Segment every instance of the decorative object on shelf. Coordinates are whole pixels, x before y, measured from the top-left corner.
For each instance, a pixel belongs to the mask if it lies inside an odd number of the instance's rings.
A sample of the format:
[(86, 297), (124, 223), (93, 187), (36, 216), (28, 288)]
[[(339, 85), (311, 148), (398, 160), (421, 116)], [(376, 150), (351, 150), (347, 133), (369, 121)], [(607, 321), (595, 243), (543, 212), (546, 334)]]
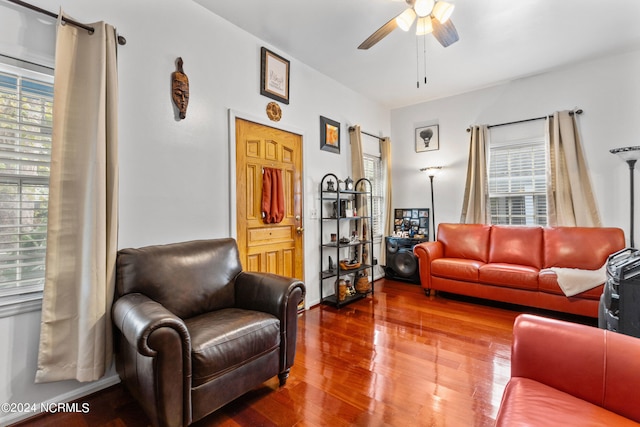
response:
[(177, 57), (176, 64), (177, 70), (172, 73), (172, 98), (177, 110), (179, 119), (186, 119), (186, 112), (189, 100), (189, 81), (183, 69), (183, 58)]
[(334, 185), (334, 181), (330, 180), (328, 180), (327, 185), (326, 191), (330, 192), (334, 192), (336, 191)]
[(289, 104), (290, 61), (263, 47), (261, 49), (261, 77), (260, 94), (285, 104)]
[(430, 126), (422, 127), (415, 129), (415, 151), (418, 152), (432, 151), (439, 150), (439, 136), (438, 125), (432, 125)]
[(344, 182), (345, 184), (345, 190), (349, 191), (353, 191), (354, 189), (354, 180), (349, 177), (347, 177)]
[(322, 116), (320, 116), (320, 148), (325, 151), (329, 151), (335, 153), (340, 154), (340, 123)]
[(346, 270), (350, 270), (359, 268), (362, 264), (356, 260), (340, 260), (339, 264), (341, 269)]
[(280, 106), (275, 102), (271, 102), (267, 104), (266, 111), (267, 115), (269, 119), (275, 122), (277, 122), (281, 119), (282, 115), (282, 111)]
[(346, 299), (347, 295), (347, 285), (345, 280), (343, 279), (339, 279), (338, 282), (338, 300), (342, 302)]
[(331, 256), (329, 256), (328, 259), (328, 267), (329, 271), (330, 271), (334, 270), (335, 266), (333, 260)]
[(640, 159), (640, 146), (632, 146), (614, 149), (611, 149), (610, 152), (617, 155), (628, 164), (630, 173), (630, 229), (629, 233), (630, 241), (630, 247), (634, 248), (634, 176), (634, 170), (637, 160)]
[(331, 233), (330, 238), (331, 236), (331, 242), (333, 243), (337, 242), (337, 234), (335, 233)]
[(421, 168), (419, 171), (426, 172), (429, 177), (430, 181), (431, 201), (431, 213), (432, 227), (434, 239), (436, 235), (435, 220), (434, 196), (433, 181), (435, 175), (443, 168), (440, 166), (435, 166), (433, 167)]
[(355, 287), (357, 292), (360, 293), (366, 293), (370, 292), (371, 288), (371, 284), (367, 276), (365, 275), (359, 275), (357, 278)]
[(430, 209), (426, 208), (406, 208), (404, 209), (394, 209), (394, 220), (393, 237), (410, 237), (421, 238), (424, 236), (428, 238), (430, 225)]
[(356, 295), (356, 291), (354, 287), (349, 279), (347, 279), (345, 280), (347, 296), (352, 296)]

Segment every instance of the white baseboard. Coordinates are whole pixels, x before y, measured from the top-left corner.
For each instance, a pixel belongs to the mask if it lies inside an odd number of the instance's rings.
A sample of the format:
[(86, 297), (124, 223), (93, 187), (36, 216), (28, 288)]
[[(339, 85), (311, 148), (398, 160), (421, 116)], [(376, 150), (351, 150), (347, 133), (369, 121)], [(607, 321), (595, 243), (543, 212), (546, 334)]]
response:
[(42, 407), (46, 408), (50, 405), (56, 405), (60, 403), (65, 403), (73, 401), (119, 383), (121, 378), (116, 374), (112, 375), (90, 383), (81, 386), (75, 389), (57, 396), (44, 402), (34, 404), (35, 411), (30, 412), (10, 413), (7, 414), (0, 412), (0, 426), (6, 426), (26, 419), (40, 414)]

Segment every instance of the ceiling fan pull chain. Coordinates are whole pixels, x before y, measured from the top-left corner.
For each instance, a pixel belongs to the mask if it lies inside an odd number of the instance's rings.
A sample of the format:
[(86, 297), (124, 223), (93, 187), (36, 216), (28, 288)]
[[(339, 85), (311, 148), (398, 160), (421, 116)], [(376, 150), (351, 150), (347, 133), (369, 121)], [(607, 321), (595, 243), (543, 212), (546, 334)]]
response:
[(416, 82), (416, 86), (418, 90), (419, 88), (419, 64), (420, 66), (419, 61), (419, 39), (420, 38), (416, 37)]
[(424, 65), (424, 80), (425, 86), (427, 83), (427, 67), (426, 48), (426, 34), (423, 34), (423, 45)]

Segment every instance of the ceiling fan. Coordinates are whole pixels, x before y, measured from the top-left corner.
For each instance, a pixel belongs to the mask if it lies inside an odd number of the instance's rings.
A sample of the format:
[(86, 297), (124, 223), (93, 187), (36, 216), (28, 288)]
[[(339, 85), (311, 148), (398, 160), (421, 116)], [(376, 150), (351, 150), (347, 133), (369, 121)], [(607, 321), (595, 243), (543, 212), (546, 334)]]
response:
[(454, 43), (459, 40), (459, 36), (455, 27), (449, 19), (455, 6), (442, 0), (405, 0), (409, 7), (404, 11), (386, 23), (365, 40), (357, 49), (368, 49), (377, 43), (398, 27), (407, 32), (417, 17), (416, 35), (421, 35), (432, 33), (442, 46), (446, 47)]

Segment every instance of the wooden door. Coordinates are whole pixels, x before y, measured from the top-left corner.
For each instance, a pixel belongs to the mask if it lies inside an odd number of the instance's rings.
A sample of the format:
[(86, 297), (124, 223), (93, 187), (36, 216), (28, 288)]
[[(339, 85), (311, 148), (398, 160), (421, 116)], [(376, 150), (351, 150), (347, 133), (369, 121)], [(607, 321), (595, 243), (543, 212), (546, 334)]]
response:
[[(248, 271), (270, 272), (303, 280), (302, 175), (302, 136), (241, 119), (236, 119), (236, 173), (237, 239), (243, 268)], [(285, 211), (283, 220), (276, 224), (267, 224), (263, 221), (261, 208), (263, 175), (263, 167), (280, 169), (282, 173)]]

